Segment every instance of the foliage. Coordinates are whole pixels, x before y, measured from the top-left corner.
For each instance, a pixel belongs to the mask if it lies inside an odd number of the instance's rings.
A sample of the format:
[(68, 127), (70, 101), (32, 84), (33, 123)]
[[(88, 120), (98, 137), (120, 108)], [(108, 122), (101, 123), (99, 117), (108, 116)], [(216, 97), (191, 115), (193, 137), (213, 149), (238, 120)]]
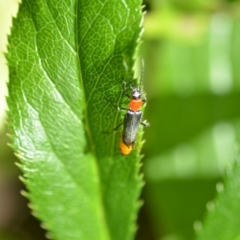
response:
[[(216, 205), (216, 214), (209, 213), (209, 217), (205, 217), (214, 204), (214, 200), (218, 188), (225, 177), (225, 172), (231, 172), (240, 138), (240, 117), (239, 106), (240, 94), (238, 58), (240, 54), (238, 44), (240, 36), (239, 27), (239, 16), (232, 12), (233, 8), (238, 9), (239, 5), (225, 5), (225, 13), (219, 1), (212, 12), (204, 10), (196, 3), (193, 11), (183, 4), (179, 7), (173, 4), (157, 4), (156, 0), (153, 4), (155, 8), (146, 17), (145, 25), (146, 31), (143, 52), (146, 62), (146, 90), (148, 94), (148, 106), (146, 110), (146, 117), (151, 123), (151, 128), (146, 129), (146, 137), (147, 141), (144, 147), (145, 156), (144, 169), (147, 182), (144, 194), (146, 201), (145, 210), (149, 219), (153, 224), (153, 232), (156, 239), (194, 239), (195, 231), (203, 228), (204, 234), (200, 234), (198, 239), (220, 239), (216, 229), (217, 224), (226, 226), (229, 230), (221, 239), (232, 239), (240, 234), (231, 225), (237, 226), (238, 222), (237, 216), (222, 222), (221, 210), (225, 209), (225, 214), (230, 215), (238, 211), (239, 202), (233, 202), (226, 207), (226, 200)], [(222, 199), (237, 199), (236, 193), (240, 190), (237, 181), (238, 177), (234, 169), (232, 178), (226, 181)], [(156, 134), (151, 134), (153, 128)], [(193, 5), (193, 2), (185, 2)], [(234, 188), (235, 192), (229, 188)]]
[[(83, 239), (133, 239), (134, 223), (139, 206), (138, 199), (142, 183), (139, 174), (139, 153), (141, 146), (142, 129), (132, 155), (120, 157), (118, 147), (121, 131), (111, 132), (122, 121), (123, 113), (118, 113), (113, 105), (126, 106), (129, 100), (124, 97), (122, 82), (127, 81), (127, 89), (138, 83), (133, 78), (133, 57), (141, 29), (139, 25), (141, 20), (140, 1), (110, 1), (84, 1), (77, 6), (71, 1), (28, 1), (24, 0), (14, 24), (9, 42), (8, 62), (10, 71), (9, 98), (11, 128), (15, 151), (21, 160), (21, 167), (24, 173), (24, 180), (30, 191), (29, 197), (34, 214), (44, 222), (43, 226), (48, 229), (53, 239), (77, 239), (80, 233)], [(238, 217), (240, 118), (239, 106), (240, 96), (239, 44), (240, 34), (240, 3), (230, 0), (197, 0), (193, 1), (165, 0), (145, 0), (147, 12), (144, 21), (144, 34), (141, 54), (145, 61), (144, 88), (147, 94), (147, 104), (145, 117), (151, 124), (145, 135), (143, 170), (146, 183), (142, 196), (145, 203), (140, 212), (137, 240), (153, 239), (174, 240), (208, 239), (235, 240), (239, 238), (239, 221)], [(13, 167), (13, 158), (3, 138), (0, 150), (0, 168), (1, 184), (5, 179), (17, 174)], [(38, 231), (38, 239), (33, 235), (28, 239), (42, 240)], [(29, 236), (31, 225), (26, 231)]]
[(132, 81), (133, 58), (141, 30), (140, 25), (142, 16), (140, 0), (123, 2), (115, 1), (61, 1), (54, 0), (45, 2), (25, 0), (20, 6), (17, 18), (14, 20), (11, 34), (9, 41), (7, 57), (10, 71), (9, 94), (8, 100), (10, 128), (12, 132), (13, 146), (17, 155), (21, 160), (20, 167), (24, 174), (22, 180), (30, 191), (23, 194), (31, 200), (31, 207), (35, 215), (40, 218), (53, 239), (98, 239), (132, 239), (135, 231), (134, 222), (139, 205), (137, 201), (142, 183), (139, 174), (139, 161), (140, 139), (137, 143), (134, 152), (128, 157), (121, 156), (118, 149), (118, 144), (120, 136), (119, 132), (113, 133), (112, 129), (122, 120), (116, 109), (106, 99), (107, 97), (117, 104), (122, 104), (122, 85), (123, 79), (128, 82)]

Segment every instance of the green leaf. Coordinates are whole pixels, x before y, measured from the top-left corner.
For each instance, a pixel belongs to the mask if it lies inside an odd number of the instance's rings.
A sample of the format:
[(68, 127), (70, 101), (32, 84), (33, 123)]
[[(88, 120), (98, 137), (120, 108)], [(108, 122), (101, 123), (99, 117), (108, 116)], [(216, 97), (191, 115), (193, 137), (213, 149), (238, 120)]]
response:
[(208, 204), (209, 211), (205, 221), (204, 222), (203, 228), (199, 231), (197, 239), (200, 240), (209, 240), (213, 239), (224, 240), (240, 240), (240, 223), (239, 219), (240, 205), (239, 199), (240, 185), (240, 157), (238, 156), (235, 163), (233, 170), (229, 172), (225, 180), (224, 186), (222, 183), (217, 184), (217, 189), (219, 193), (216, 200)]
[(122, 121), (122, 116), (110, 102), (105, 99), (109, 99), (117, 105), (123, 105), (122, 82), (138, 84), (133, 79), (133, 58), (141, 30), (140, 24), (142, 17), (140, 0), (114, 1), (78, 1), (71, 0), (59, 1), (23, 0), (17, 17), (14, 21), (11, 35), (9, 41), (7, 57), (10, 71), (9, 94), (8, 100), (10, 125), (13, 135), (13, 146), (21, 162), (20, 166), (24, 174), (24, 180), (30, 193), (25, 193), (31, 201), (31, 206), (36, 216), (44, 222), (44, 227), (48, 229), (53, 239), (76, 240), (112, 239), (117, 240), (132, 239), (135, 231), (134, 222), (139, 205), (137, 202), (142, 184), (139, 174), (139, 153), (141, 145), (140, 133), (133, 153), (126, 157), (120, 155), (118, 147), (121, 132), (112, 132), (113, 128)]

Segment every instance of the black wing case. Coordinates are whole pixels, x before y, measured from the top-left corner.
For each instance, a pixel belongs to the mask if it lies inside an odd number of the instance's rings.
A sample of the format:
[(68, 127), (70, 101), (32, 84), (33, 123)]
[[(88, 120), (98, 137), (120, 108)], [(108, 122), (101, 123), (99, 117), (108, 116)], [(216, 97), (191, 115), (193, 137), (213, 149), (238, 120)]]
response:
[(136, 139), (136, 136), (139, 129), (139, 126), (141, 122), (142, 112), (140, 111), (134, 111), (128, 110), (124, 118), (124, 122), (123, 135), (123, 142), (128, 146), (133, 145)]

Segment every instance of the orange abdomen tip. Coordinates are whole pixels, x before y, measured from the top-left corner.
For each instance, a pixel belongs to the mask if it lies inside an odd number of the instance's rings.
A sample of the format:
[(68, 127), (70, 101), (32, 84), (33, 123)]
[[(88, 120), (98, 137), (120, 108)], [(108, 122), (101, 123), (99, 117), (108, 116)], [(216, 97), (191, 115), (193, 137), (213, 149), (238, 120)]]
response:
[(143, 103), (142, 99), (138, 99), (136, 100), (132, 99), (130, 102), (129, 107), (132, 111), (137, 111), (141, 109)]
[(122, 140), (122, 136), (120, 142), (119, 148), (120, 146), (120, 151), (122, 155), (127, 155), (131, 153), (133, 149), (133, 145), (128, 145), (130, 146), (125, 145)]

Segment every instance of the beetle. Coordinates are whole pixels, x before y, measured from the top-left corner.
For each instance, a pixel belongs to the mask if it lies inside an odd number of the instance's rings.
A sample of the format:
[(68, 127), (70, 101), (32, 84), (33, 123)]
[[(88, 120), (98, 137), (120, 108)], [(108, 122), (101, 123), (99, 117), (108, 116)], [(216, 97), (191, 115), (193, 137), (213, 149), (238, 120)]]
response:
[[(118, 125), (113, 129), (116, 130), (122, 125), (123, 125), (123, 129), (119, 145), (121, 154), (123, 155), (127, 155), (131, 153), (133, 149), (134, 145), (140, 125), (141, 124), (146, 127), (150, 124), (145, 121), (143, 122), (141, 121), (142, 117), (142, 113), (141, 109), (145, 102), (146, 102), (146, 98), (142, 98), (142, 91), (140, 87), (136, 88), (131, 86), (132, 93), (130, 95), (126, 93), (126, 84), (124, 81), (124, 90), (126, 94), (126, 95), (130, 100), (128, 108), (117, 107), (119, 111), (120, 110), (124, 110), (127, 112), (125, 113), (123, 122)], [(142, 88), (143, 74), (143, 60), (142, 62), (142, 71), (141, 75), (140, 84), (139, 84)]]
[[(132, 88), (132, 95), (130, 96), (128, 95), (126, 96), (130, 97), (129, 107), (124, 117), (123, 126), (123, 131), (121, 136), (120, 143), (119, 145), (121, 154), (126, 155), (130, 154), (133, 149), (133, 148), (139, 128), (140, 124), (141, 124), (146, 127), (150, 124), (146, 122), (141, 122), (142, 117), (142, 113), (141, 109), (146, 100), (141, 98), (142, 94), (140, 89), (138, 88)], [(119, 126), (118, 124), (117, 129)]]

